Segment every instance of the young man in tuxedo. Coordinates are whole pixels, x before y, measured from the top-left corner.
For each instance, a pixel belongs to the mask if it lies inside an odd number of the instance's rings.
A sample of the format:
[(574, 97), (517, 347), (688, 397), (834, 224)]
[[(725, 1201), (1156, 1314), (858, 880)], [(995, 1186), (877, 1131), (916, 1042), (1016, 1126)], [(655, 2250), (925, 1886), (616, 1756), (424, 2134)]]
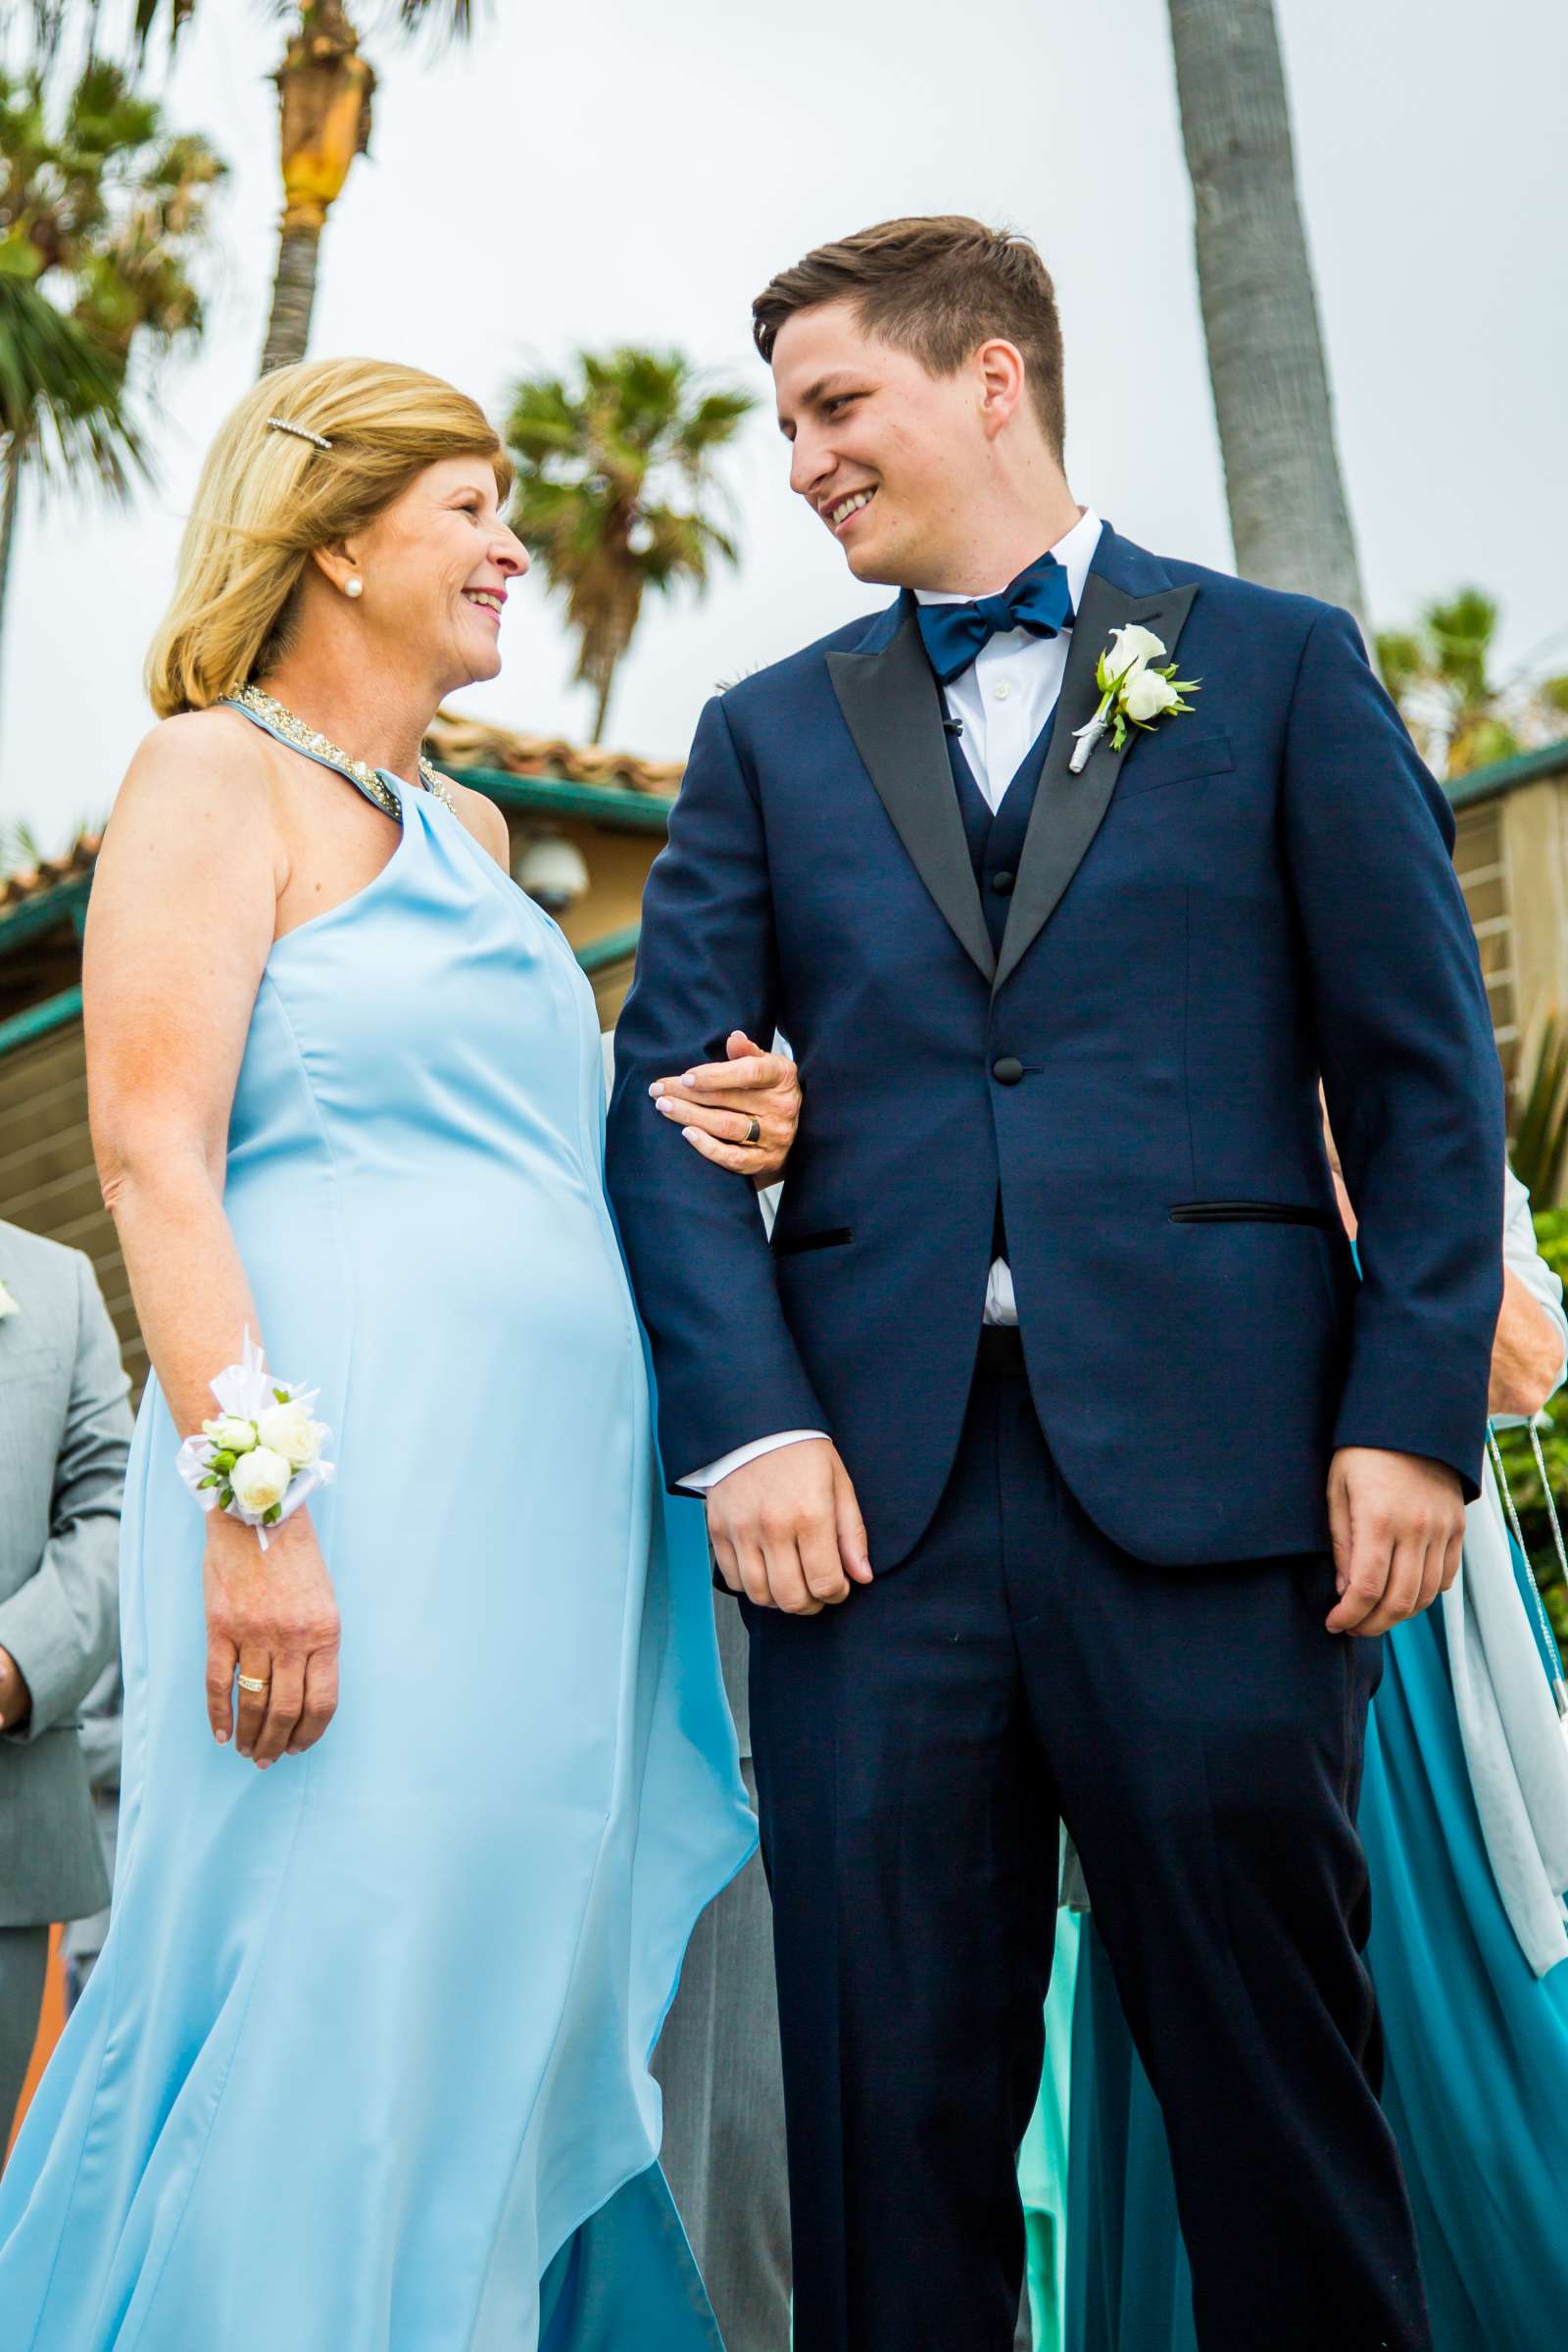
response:
[[(1004, 2352), (1017, 2313), (1022, 2242), (1013, 2159), (1038, 2085), (1059, 1820), (1072, 1832), (1133, 2033), (1166, 2115), (1203, 2352), (1413, 2351), (1429, 2342), (1409, 2212), (1381, 2110), (1355, 1796), (1382, 1633), (1451, 1580), (1482, 1456), (1502, 1185), (1502, 1091), (1474, 947), (1448, 856), (1453, 826), (1344, 612), (1146, 551), (1078, 503), (1064, 477), (1061, 342), (1050, 276), (1027, 241), (952, 219), (889, 222), (808, 256), (754, 305), (796, 489), (860, 577), (898, 597), (709, 704), (646, 903), (637, 979), (618, 1027), (611, 1183), (657, 1360), (666, 1468), (707, 1494), (715, 1556), (752, 1628), (753, 1740), (775, 1911), (801, 2352)], [(770, 1248), (748, 1185), (718, 1186), (648, 1100), (698, 1037), (716, 1060), (732, 1020), (795, 1046), (806, 1105)], [(1362, 1223), (1361, 1280), (1342, 1236), (1318, 1115), (1319, 1073)], [(1102, 656), (1127, 709), (1097, 732)]]

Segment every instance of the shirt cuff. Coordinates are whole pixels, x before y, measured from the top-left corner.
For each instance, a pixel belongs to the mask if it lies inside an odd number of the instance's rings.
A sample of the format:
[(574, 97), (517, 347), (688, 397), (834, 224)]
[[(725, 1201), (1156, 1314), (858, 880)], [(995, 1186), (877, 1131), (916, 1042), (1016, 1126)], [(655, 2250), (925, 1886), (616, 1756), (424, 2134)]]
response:
[(798, 1442), (814, 1439), (825, 1439), (827, 1433), (811, 1429), (800, 1429), (777, 1434), (752, 1442), (728, 1453), (707, 1466), (682, 1477), (676, 1482), (681, 1488), (704, 1494), (726, 1476), (769, 1452)]

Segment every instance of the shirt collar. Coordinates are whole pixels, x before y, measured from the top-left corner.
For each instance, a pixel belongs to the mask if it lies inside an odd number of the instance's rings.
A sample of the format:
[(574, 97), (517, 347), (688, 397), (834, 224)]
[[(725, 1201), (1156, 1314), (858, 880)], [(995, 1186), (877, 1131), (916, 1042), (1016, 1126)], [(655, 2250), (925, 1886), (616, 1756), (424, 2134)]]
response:
[[(1092, 509), (1086, 509), (1077, 521), (1049, 551), (1061, 564), (1067, 574), (1069, 592), (1075, 612), (1080, 606), (1086, 581), (1103, 527), (1100, 518)], [(916, 589), (912, 592), (920, 604), (965, 603), (973, 600), (968, 592), (947, 592)]]

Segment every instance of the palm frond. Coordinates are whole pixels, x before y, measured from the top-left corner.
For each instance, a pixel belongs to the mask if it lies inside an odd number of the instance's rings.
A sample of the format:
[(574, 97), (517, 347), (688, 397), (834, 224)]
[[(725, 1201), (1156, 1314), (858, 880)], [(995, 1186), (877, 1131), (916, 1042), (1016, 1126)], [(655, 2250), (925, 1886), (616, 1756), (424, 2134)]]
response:
[(0, 435), (47, 478), (90, 468), (113, 495), (124, 495), (132, 472), (147, 472), (146, 451), (124, 406), (123, 371), (76, 320), (61, 314), (41, 291), (20, 278), (0, 273)]

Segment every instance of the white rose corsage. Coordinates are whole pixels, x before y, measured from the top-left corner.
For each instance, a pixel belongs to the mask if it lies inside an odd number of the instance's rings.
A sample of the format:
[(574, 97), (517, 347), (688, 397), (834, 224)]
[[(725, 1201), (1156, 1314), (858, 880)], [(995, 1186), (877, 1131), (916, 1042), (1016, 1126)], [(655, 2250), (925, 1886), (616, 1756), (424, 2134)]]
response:
[(1199, 690), (1200, 680), (1177, 680), (1175, 661), (1162, 667), (1153, 666), (1155, 657), (1167, 652), (1163, 642), (1152, 631), (1134, 623), (1114, 630), (1098, 662), (1096, 676), (1102, 698), (1092, 718), (1074, 732), (1075, 745), (1068, 772), (1081, 774), (1097, 743), (1109, 731), (1113, 751), (1121, 751), (1131, 730), (1152, 731), (1159, 716), (1186, 714), (1194, 707), (1182, 697)]
[(332, 1482), (336, 1466), (321, 1455), (330, 1431), (311, 1414), (319, 1390), (274, 1381), (247, 1328), (240, 1362), (218, 1374), (210, 1386), (220, 1411), (181, 1444), (176, 1464), (180, 1476), (205, 1513), (218, 1508), (254, 1529), (262, 1551), (268, 1548), (267, 1529), (289, 1517), (317, 1489)]

